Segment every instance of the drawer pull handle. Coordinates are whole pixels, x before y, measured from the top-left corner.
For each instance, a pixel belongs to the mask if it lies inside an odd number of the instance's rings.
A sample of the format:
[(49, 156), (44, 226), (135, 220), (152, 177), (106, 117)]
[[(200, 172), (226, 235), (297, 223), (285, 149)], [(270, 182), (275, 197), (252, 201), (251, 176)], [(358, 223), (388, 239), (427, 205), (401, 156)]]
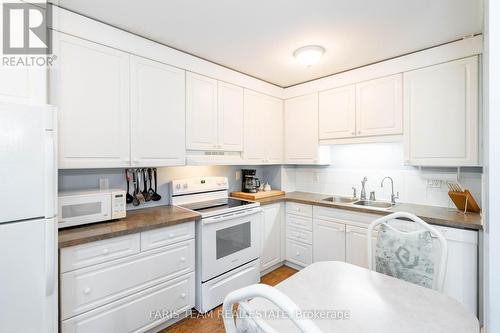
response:
[(91, 293), (91, 288), (88, 287), (84, 289), (83, 292), (86, 296), (87, 295)]
[(300, 256), (300, 252), (298, 250), (296, 253), (296, 256)]
[(185, 299), (186, 297), (186, 293), (181, 293), (181, 296), (180, 294), (181, 298)]
[(102, 254), (105, 255), (109, 254), (109, 249), (108, 248), (104, 248), (102, 251)]
[(171, 232), (168, 236), (169, 238), (173, 238), (175, 235), (172, 233)]
[(180, 260), (182, 263), (186, 262), (186, 258), (185, 257), (181, 257)]

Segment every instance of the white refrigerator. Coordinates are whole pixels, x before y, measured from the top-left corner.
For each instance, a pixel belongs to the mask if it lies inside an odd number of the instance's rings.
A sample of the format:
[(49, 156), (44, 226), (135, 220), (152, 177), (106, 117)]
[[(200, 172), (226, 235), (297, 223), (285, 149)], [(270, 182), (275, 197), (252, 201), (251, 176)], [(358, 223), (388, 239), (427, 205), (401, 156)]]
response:
[(16, 104), (0, 102), (0, 332), (51, 332), (57, 332), (57, 247), (56, 200), (57, 178), (56, 155), (56, 118), (55, 109), (50, 106)]

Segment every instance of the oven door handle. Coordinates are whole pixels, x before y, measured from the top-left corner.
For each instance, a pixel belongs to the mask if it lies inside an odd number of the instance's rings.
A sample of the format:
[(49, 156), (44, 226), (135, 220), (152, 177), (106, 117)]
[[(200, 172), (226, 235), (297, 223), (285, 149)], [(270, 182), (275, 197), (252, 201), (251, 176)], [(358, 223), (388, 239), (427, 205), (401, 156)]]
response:
[(202, 220), (204, 225), (205, 224), (216, 223), (228, 220), (230, 219), (242, 217), (250, 215), (257, 213), (261, 211), (260, 207), (256, 208), (254, 208), (249, 210), (245, 210), (232, 213), (213, 217), (207, 218)]

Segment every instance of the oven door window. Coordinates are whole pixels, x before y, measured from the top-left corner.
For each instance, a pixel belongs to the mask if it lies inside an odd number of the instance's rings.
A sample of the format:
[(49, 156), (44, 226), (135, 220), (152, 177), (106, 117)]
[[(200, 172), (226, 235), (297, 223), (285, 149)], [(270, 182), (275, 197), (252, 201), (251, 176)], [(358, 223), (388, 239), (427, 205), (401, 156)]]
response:
[(251, 222), (247, 222), (216, 231), (216, 254), (217, 260), (232, 254), (250, 247), (251, 245)]

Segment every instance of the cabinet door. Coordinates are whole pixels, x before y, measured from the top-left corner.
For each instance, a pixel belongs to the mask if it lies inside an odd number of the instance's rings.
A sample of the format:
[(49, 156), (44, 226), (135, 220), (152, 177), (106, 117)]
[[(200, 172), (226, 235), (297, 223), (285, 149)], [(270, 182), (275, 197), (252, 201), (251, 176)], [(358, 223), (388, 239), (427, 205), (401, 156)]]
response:
[(314, 164), (318, 162), (318, 97), (317, 93), (307, 95), (285, 100), (285, 107), (284, 116), (285, 122), (285, 163), (294, 164)]
[(283, 111), (283, 101), (273, 97), (265, 96), (265, 103), (266, 107), (264, 108), (265, 112), (265, 120), (261, 125), (265, 130), (265, 140), (264, 145), (266, 148), (266, 164), (279, 164), (283, 163)]
[(164, 64), (140, 57), (131, 56), (131, 117), (132, 121), (131, 128), (132, 143), (131, 147), (132, 165), (136, 167), (181, 165), (185, 165), (185, 71), (168, 66)]
[(217, 115), (217, 80), (212, 79), (207, 77), (188, 72), (186, 74), (186, 148), (193, 150), (217, 150), (217, 128), (218, 124)]
[(263, 218), (262, 223), (262, 236), (260, 260), (261, 266), (261, 271), (265, 270), (281, 262), (281, 207), (280, 203), (263, 206), (262, 209)]
[(405, 146), (406, 162), (413, 165), (434, 166), (479, 166), (478, 149), (478, 60), (476, 56), (404, 73)]
[(130, 166), (130, 155), (129, 54), (72, 36), (54, 32), (57, 41), (58, 63), (52, 70), (52, 97), (51, 104), (55, 104), (58, 108), (59, 128), (59, 168), (97, 168)]
[(259, 93), (245, 89), (244, 94), (244, 158), (247, 163), (254, 164), (281, 163), (282, 159), (282, 130), (283, 126), (282, 117), (282, 101), (278, 99)]
[(321, 261), (340, 261), (344, 262), (346, 259), (346, 252), (345, 225), (319, 219), (314, 219), (313, 224), (313, 258), (314, 262)]
[(319, 93), (319, 139), (327, 139), (346, 138), (355, 136), (356, 111), (355, 84), (347, 86), (333, 89)]
[(239, 151), (243, 150), (243, 88), (219, 81), (218, 86), (218, 149), (226, 151)]
[[(345, 236), (346, 246), (345, 254), (346, 256), (346, 262), (366, 268), (368, 268), (367, 235), (367, 229), (358, 227), (350, 226), (346, 226)], [(375, 247), (377, 234), (376, 232), (373, 232), (373, 247)], [(375, 254), (375, 250), (371, 253)]]
[(368, 136), (381, 135), (402, 134), (403, 130), (403, 114), (402, 77), (401, 73), (390, 76), (356, 84), (356, 120), (357, 136)]

